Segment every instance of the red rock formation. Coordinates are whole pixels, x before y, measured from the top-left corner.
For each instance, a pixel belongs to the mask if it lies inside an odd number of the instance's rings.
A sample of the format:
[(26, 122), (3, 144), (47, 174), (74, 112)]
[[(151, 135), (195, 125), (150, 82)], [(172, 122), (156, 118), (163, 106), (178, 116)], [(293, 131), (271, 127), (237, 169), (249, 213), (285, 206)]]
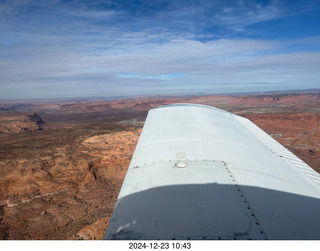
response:
[[(129, 131), (121, 131), (85, 138), (81, 142), (73, 140), (62, 147), (53, 145), (40, 152), (41, 157), (32, 156), (33, 150), (32, 146), (25, 149), (26, 153), (20, 155), (4, 154), (0, 162), (1, 175), (0, 180), (0, 239), (100, 239), (105, 230), (124, 177), (140, 133), (140, 128)], [(41, 140), (43, 135), (35, 135), (35, 140)], [(44, 146), (49, 142), (41, 141), (39, 145)], [(16, 156), (13, 160), (7, 156)], [(20, 140), (15, 144), (22, 144)], [(62, 136), (67, 134), (62, 131)], [(48, 132), (44, 135), (53, 134)], [(59, 138), (59, 135), (52, 135)]]
[(0, 132), (3, 133), (14, 133), (26, 131), (42, 130), (42, 126), (44, 122), (39, 115), (35, 113), (31, 115), (29, 114), (24, 113), (20, 113), (13, 111), (0, 111)]
[(280, 143), (286, 147), (320, 173), (320, 116), (315, 114), (254, 114), (245, 116), (261, 128), (268, 133)]
[[(209, 105), (224, 109), (247, 117), (320, 173), (320, 118), (320, 95), (287, 95), (273, 94), (268, 95), (208, 96), (186, 97), (161, 97), (149, 98), (143, 97), (109, 101), (97, 100), (85, 102), (34, 102), (31, 107), (38, 113), (20, 113), (6, 109), (0, 109), (0, 151), (0, 239), (101, 239), (104, 234), (123, 180), (141, 130), (136, 127), (127, 128), (121, 125), (128, 123), (135, 126), (142, 126), (148, 110), (153, 107), (171, 103), (196, 103)], [(36, 114), (40, 114), (47, 123), (42, 125), (42, 119)], [(88, 125), (78, 125), (89, 122), (96, 123)], [(46, 130), (39, 131), (40, 126)], [(110, 122), (119, 124), (104, 124)]]

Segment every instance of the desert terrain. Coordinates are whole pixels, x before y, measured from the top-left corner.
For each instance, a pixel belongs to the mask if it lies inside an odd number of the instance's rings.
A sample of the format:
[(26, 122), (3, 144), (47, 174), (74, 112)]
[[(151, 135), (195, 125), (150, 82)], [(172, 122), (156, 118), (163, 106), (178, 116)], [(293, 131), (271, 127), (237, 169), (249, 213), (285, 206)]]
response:
[(84, 239), (89, 240), (102, 239), (104, 234), (125, 175), (149, 109), (162, 105), (173, 103), (195, 103), (213, 106), (248, 118), (308, 164), (320, 174), (320, 89), (301, 92), (255, 93), (248, 94), (222, 95), (168, 96), (138, 97), (109, 100), (101, 98), (81, 99), (33, 100), (0, 100), (0, 239), (21, 240), (41, 240)]

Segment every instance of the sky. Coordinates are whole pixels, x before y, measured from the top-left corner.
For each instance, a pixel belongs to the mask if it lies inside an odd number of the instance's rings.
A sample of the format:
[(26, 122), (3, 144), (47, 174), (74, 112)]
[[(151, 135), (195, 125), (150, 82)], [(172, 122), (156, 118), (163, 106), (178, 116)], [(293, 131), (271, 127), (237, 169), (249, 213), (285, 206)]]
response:
[(320, 1), (316, 0), (295, 1), (291, 0), (273, 0), (269, 1), (245, 0), (113, 0), (0, 0), (0, 99), (23, 99), (85, 97), (105, 97), (186, 93), (202, 93), (211, 94), (310, 89), (320, 88)]

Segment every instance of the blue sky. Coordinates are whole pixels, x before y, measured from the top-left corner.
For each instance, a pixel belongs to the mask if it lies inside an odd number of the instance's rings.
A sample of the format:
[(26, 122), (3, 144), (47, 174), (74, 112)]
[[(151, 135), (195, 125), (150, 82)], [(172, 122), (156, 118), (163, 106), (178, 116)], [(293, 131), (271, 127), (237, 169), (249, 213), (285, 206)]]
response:
[(116, 1), (110, 0), (71, 1), (53, 0), (0, 0), (0, 98), (47, 98), (101, 96), (107, 97), (133, 95), (187, 93), (221, 93), (288, 90), (320, 88), (320, 1), (307, 0), (303, 1), (203, 0), (141, 0), (137, 1), (131, 0)]

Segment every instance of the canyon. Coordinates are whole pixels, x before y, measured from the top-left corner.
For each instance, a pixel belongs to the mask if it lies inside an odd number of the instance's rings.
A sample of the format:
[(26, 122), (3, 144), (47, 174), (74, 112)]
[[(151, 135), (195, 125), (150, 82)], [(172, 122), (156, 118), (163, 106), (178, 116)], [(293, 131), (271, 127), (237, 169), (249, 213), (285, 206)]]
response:
[(109, 100), (101, 98), (84, 99), (0, 101), (0, 239), (23, 240), (58, 240), (67, 239), (72, 240), (83, 239), (87, 240), (102, 239), (137, 142), (149, 109), (170, 103), (193, 103), (213, 106), (248, 118), (317, 171), (320, 172), (320, 91), (310, 91), (308, 92), (240, 94), (230, 95), (189, 95), (142, 97), (135, 97)]

